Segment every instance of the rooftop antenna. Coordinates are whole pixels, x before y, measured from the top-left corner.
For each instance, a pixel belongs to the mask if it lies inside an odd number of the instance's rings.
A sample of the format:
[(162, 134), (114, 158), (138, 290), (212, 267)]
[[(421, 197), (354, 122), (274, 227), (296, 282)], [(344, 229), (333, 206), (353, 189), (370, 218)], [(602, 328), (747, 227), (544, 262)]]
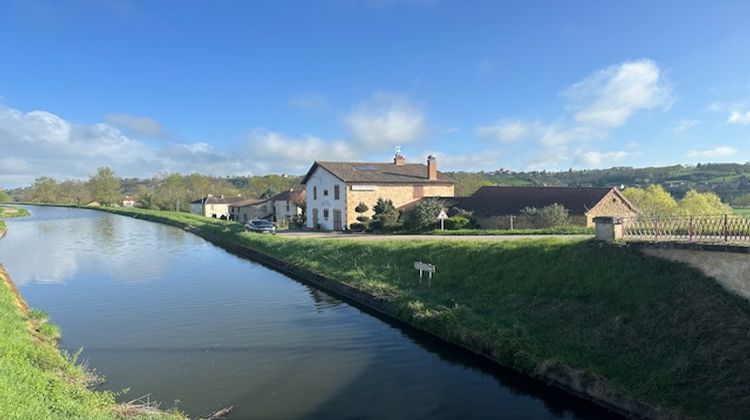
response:
[(401, 145), (397, 145), (395, 148), (395, 151), (396, 155), (401, 155)]

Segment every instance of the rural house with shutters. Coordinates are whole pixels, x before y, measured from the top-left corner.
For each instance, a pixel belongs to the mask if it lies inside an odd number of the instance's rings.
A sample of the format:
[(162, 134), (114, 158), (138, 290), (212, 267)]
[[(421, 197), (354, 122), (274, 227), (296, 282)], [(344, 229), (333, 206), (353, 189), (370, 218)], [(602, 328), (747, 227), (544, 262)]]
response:
[(315, 161), (301, 183), (305, 185), (306, 209), (306, 227), (337, 231), (346, 230), (351, 223), (355, 223), (358, 215), (355, 209), (360, 202), (364, 202), (370, 209), (366, 215), (372, 217), (372, 209), (378, 198), (391, 199), (396, 208), (426, 197), (454, 197), (454, 181), (437, 170), (437, 159), (432, 156), (428, 157), (426, 165), (421, 163), (407, 163), (402, 154), (396, 154), (392, 163), (342, 162)]
[(511, 218), (514, 218), (514, 228), (525, 228), (532, 227), (524, 225), (524, 219), (519, 217), (525, 207), (541, 208), (554, 204), (563, 205), (569, 212), (572, 224), (582, 226), (593, 227), (593, 218), (599, 216), (629, 217), (638, 215), (638, 209), (631, 203), (615, 188), (567, 187), (522, 187), (500, 186), (486, 186), (481, 188), (471, 196), (462, 199), (453, 206), (470, 212), (480, 228), (485, 229), (508, 229), (511, 225)]

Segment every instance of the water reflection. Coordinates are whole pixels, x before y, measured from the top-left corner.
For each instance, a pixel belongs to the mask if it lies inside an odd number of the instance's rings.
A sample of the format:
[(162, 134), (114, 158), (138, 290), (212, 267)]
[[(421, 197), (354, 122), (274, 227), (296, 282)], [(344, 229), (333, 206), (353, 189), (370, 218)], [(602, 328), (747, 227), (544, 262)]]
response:
[[(147, 393), (169, 406), (176, 404), (194, 417), (228, 404), (236, 406), (235, 418), (603, 418), (610, 415), (553, 390), (449, 348), (417, 332), (384, 322), (316, 289), (310, 288), (258, 265), (237, 258), (180, 229), (92, 211), (32, 207), (32, 217), (20, 222), (11, 221), (9, 235), (0, 242), (0, 258), (31, 305), (46, 310), (63, 329), (63, 346), (69, 349), (84, 348), (83, 358), (107, 378), (106, 386), (111, 390), (132, 389), (123, 399), (131, 399)], [(42, 283), (39, 279), (56, 280), (57, 284)]]

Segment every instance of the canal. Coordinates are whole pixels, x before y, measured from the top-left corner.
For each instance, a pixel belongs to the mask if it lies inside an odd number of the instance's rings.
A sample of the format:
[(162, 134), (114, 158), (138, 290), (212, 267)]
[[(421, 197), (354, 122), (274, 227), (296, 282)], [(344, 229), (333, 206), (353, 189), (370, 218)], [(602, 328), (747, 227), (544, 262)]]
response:
[(32, 217), (8, 220), (9, 234), (0, 241), (0, 259), (30, 305), (46, 311), (63, 332), (61, 346), (71, 352), (83, 349), (80, 358), (107, 380), (102, 387), (116, 392), (129, 390), (117, 400), (126, 401), (148, 394), (165, 408), (177, 407), (193, 417), (230, 405), (236, 406), (231, 418), (307, 418), (344, 419), (387, 418), (429, 419), (484, 418), (602, 418), (610, 415), (596, 407), (537, 382), (531, 381), (425, 336), (366, 313), (331, 296), (250, 261), (243, 260), (177, 228), (90, 210), (30, 206)]

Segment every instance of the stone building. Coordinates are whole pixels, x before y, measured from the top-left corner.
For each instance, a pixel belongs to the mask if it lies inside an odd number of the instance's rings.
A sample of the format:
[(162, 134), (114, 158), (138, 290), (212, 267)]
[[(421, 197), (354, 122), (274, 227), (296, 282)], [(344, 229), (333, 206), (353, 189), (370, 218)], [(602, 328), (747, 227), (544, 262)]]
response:
[(221, 218), (229, 218), (229, 205), (236, 202), (243, 200), (243, 197), (239, 196), (226, 197), (222, 195), (220, 196), (214, 196), (210, 194), (205, 197), (195, 200), (190, 203), (190, 212), (196, 214), (208, 217)]
[(258, 199), (247, 199), (235, 202), (229, 205), (229, 210), (230, 220), (241, 222), (245, 222), (256, 219), (262, 219), (273, 220), (273, 205), (270, 200)]
[(480, 188), (477, 192), (455, 204), (455, 207), (470, 211), (478, 226), (484, 229), (496, 228), (501, 229), (511, 228), (511, 217), (513, 221), (513, 228), (528, 228), (528, 222), (521, 217), (523, 208), (530, 207), (542, 208), (554, 204), (559, 204), (568, 209), (573, 225), (593, 227), (593, 218), (599, 216), (629, 217), (638, 215), (638, 209), (626, 199), (622, 193), (614, 188), (562, 187), (527, 187), (487, 186)]
[(305, 189), (290, 189), (290, 190), (282, 192), (270, 198), (269, 200), (272, 204), (273, 208), (274, 221), (280, 222), (283, 221), (291, 222), (294, 217), (302, 214), (305, 203)]
[(319, 228), (323, 230), (346, 230), (351, 223), (355, 223), (358, 215), (355, 209), (360, 202), (364, 202), (370, 209), (367, 215), (371, 217), (373, 213), (372, 209), (378, 198), (391, 199), (396, 208), (425, 197), (454, 197), (454, 181), (437, 170), (437, 159), (431, 156), (427, 158), (427, 165), (420, 163), (407, 163), (402, 155), (396, 154), (392, 163), (348, 162), (336, 162), (316, 161), (301, 182), (305, 185), (306, 201), (306, 225), (310, 228)]

